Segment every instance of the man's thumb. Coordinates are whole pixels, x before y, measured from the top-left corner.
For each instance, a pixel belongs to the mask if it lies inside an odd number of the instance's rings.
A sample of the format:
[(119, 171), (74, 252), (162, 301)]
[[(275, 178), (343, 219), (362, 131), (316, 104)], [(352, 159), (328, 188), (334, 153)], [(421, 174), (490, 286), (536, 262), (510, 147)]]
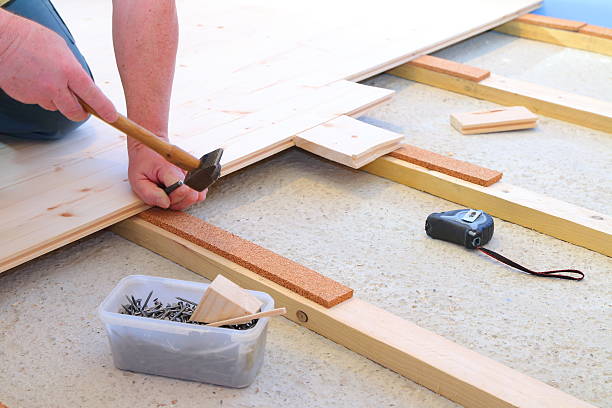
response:
[(148, 180), (140, 180), (137, 184), (134, 189), (136, 193), (146, 204), (163, 208), (168, 208), (170, 205), (170, 200), (163, 190), (150, 181)]

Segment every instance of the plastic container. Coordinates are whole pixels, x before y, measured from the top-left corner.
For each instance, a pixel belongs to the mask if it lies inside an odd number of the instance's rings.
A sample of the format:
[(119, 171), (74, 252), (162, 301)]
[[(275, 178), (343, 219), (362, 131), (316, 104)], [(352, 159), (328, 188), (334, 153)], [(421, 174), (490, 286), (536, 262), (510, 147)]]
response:
[[(119, 314), (121, 305), (127, 303), (126, 296), (145, 299), (150, 291), (164, 304), (177, 302), (176, 297), (181, 297), (195, 302), (199, 301), (208, 284), (140, 275), (131, 275), (122, 279), (98, 308), (98, 315), (105, 325), (115, 366), (119, 369), (239, 388), (246, 387), (253, 382), (263, 362), (267, 329), (269, 317), (260, 319), (254, 327), (246, 330), (238, 330), (197, 325)], [(263, 302), (262, 311), (274, 309), (274, 300), (265, 292), (249, 291)]]

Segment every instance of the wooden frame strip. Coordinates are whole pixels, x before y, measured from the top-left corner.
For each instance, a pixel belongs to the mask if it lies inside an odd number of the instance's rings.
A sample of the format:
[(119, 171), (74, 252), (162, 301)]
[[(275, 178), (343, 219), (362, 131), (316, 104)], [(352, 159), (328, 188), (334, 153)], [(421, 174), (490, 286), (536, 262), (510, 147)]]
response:
[(480, 68), (429, 55), (424, 55), (409, 62), (412, 65), (438, 72), (477, 82), (482, 81), (491, 75), (490, 71), (481, 69)]
[(612, 56), (612, 38), (609, 37), (612, 31), (608, 28), (588, 25), (584, 25), (576, 31), (549, 27), (526, 22), (516, 19), (498, 26), (495, 30), (506, 34), (558, 45), (602, 54)]
[(286, 317), (458, 403), (471, 408), (508, 408), (513, 407), (536, 408), (588, 408), (593, 406), (544, 383), (529, 377), (374, 306), (356, 298), (352, 298), (330, 309), (325, 308), (222, 257), (137, 217), (133, 217), (111, 227), (112, 231), (169, 259), (211, 280), (220, 273), (245, 288), (267, 292), (274, 298), (276, 307), (286, 307), (288, 311)]
[(612, 133), (612, 103), (569, 93), (527, 82), (492, 74), (484, 80), (477, 82), (438, 72), (408, 63), (391, 70), (387, 73), (407, 79), (423, 83), (451, 91), (508, 106), (523, 106), (537, 113), (583, 126)]
[(455, 178), (460, 179), (483, 186), (489, 186), (499, 181), (503, 175), (501, 172), (483, 167), (442, 155), (410, 145), (404, 144), (398, 149), (390, 153), (389, 156), (449, 175)]
[(578, 30), (580, 33), (587, 34), (607, 39), (612, 41), (612, 28), (603, 27), (589, 24), (587, 24)]
[(380, 158), (361, 169), (368, 172), (465, 206), (483, 210), (499, 218), (592, 250), (612, 257), (612, 218), (602, 214), (532, 192), (500, 181), (488, 187), (476, 185), (387, 155)]
[(535, 14), (531, 14), (526, 14), (517, 18), (512, 21), (517, 21), (525, 23), (559, 29), (568, 31), (572, 31), (576, 32), (587, 23), (548, 16)]

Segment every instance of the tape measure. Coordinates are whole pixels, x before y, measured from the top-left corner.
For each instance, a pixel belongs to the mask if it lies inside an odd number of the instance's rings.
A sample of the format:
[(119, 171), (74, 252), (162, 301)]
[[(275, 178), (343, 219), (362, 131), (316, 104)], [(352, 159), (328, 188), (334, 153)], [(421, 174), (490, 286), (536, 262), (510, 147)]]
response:
[(578, 270), (572, 269), (566, 269), (541, 272), (536, 272), (528, 269), (493, 251), (482, 247), (491, 240), (494, 230), (494, 222), (492, 217), (488, 214), (481, 210), (467, 209), (459, 209), (450, 211), (430, 214), (427, 218), (425, 225), (425, 230), (428, 235), (433, 238), (455, 243), (464, 246), (469, 249), (477, 249), (487, 255), (507, 265), (526, 273), (538, 276), (580, 281), (584, 278), (584, 273)]

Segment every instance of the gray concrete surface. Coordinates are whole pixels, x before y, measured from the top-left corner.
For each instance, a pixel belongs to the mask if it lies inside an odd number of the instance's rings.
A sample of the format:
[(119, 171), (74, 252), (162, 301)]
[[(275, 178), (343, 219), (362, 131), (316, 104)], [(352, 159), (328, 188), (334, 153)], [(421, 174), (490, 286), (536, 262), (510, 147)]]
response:
[[(610, 388), (610, 315), (611, 261), (607, 257), (496, 219), (496, 235), (489, 246), (535, 269), (576, 266), (588, 275), (582, 283), (528, 277), (455, 245), (428, 239), (422, 229), (428, 213), (457, 208), (454, 204), (383, 179), (339, 166), (298, 150), (292, 150), (227, 177), (214, 186), (207, 201), (189, 212), (353, 287), (358, 296), (448, 338), (601, 407), (612, 407)], [(0, 400), (11, 407), (95, 407), (118, 406), (145, 407), (197, 407), (340, 406), (451, 407), (455, 404), (335, 344), (282, 318), (271, 323), (265, 365), (252, 387), (236, 390), (115, 370), (102, 326), (95, 315), (96, 307), (122, 276), (138, 273), (195, 280), (202, 278), (109, 232), (101, 232), (24, 265), (0, 278)], [(410, 143), (505, 171), (506, 181), (609, 214), (611, 209), (610, 151), (609, 135), (545, 118), (537, 131), (465, 137), (453, 132), (448, 123), (448, 112), (477, 109), (491, 104), (383, 75), (367, 82), (397, 90), (395, 101), (370, 113), (364, 120), (405, 133)], [(527, 59), (532, 41), (520, 40), (510, 47), (505, 36), (489, 33), (453, 47), (463, 47), (462, 58), (480, 58), (483, 65), (497, 63), (496, 46), (504, 47), (504, 55), (511, 60)], [(594, 61), (587, 68), (594, 72), (606, 71), (608, 65)], [(573, 60), (560, 59), (552, 70), (559, 73)], [(560, 88), (581, 77), (556, 77)], [(470, 44), (484, 41), (489, 48), (485, 54)], [(533, 78), (549, 80), (549, 71)]]

